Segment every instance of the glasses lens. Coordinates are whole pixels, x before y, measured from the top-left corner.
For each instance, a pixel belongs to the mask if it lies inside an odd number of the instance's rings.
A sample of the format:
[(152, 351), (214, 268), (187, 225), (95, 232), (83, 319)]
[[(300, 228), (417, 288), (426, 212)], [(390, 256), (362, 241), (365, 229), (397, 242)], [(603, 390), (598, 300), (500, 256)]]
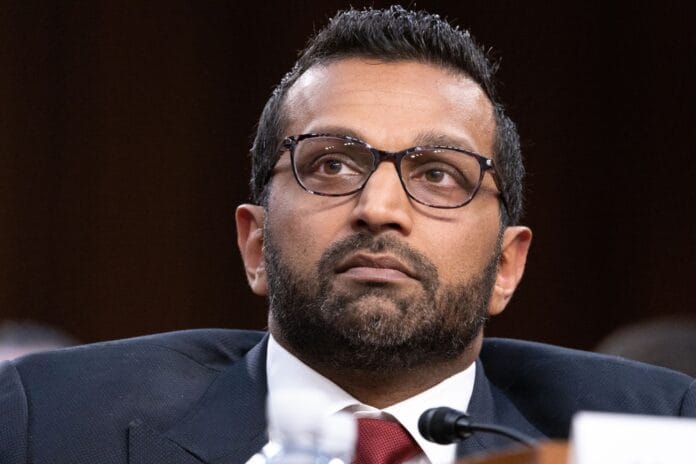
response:
[(478, 159), (465, 153), (448, 149), (429, 149), (408, 154), (402, 159), (401, 166), (402, 177), (407, 190), (415, 199), (428, 205), (440, 207), (453, 207), (462, 205), (471, 199), (479, 185), (481, 174), (481, 168)]
[(307, 138), (298, 142), (295, 148), (293, 158), (295, 172), (298, 180), (303, 187), (311, 192), (332, 195), (341, 195), (350, 193), (360, 188), (372, 170), (373, 160), (371, 152), (361, 143), (340, 138), (323, 136)]

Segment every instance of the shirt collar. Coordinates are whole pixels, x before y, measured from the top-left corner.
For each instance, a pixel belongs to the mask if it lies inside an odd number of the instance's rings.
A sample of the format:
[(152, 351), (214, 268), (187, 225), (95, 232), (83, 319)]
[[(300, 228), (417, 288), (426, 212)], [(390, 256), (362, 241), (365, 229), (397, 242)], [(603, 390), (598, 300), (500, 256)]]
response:
[(269, 396), (281, 390), (311, 391), (316, 392), (315, 406), (329, 415), (348, 408), (362, 416), (387, 416), (395, 419), (403, 425), (422, 448), (429, 461), (433, 464), (454, 463), (456, 454), (456, 445), (441, 445), (425, 440), (418, 431), (418, 418), (427, 409), (444, 405), (463, 411), (467, 410), (473, 390), (475, 375), (475, 364), (432, 387), (410, 398), (381, 410), (361, 403), (337, 385), (308, 366), (281, 346), (270, 335), (268, 346), (266, 366)]

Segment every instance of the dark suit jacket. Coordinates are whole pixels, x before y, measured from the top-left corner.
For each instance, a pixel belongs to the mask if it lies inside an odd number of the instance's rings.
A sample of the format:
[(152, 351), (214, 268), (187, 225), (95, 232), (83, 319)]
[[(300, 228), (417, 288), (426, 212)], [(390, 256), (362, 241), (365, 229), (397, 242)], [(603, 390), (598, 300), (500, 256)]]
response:
[[(97, 344), (29, 356), (0, 366), (0, 464), (158, 464), (243, 463), (266, 443), (265, 404), (266, 391), (265, 356), (267, 343), (263, 333), (228, 330), (193, 330)], [(509, 426), (536, 437), (567, 437), (571, 415), (580, 409), (696, 417), (696, 381), (685, 375), (637, 363), (528, 342), (497, 339), (487, 339), (477, 365), (477, 375), (469, 412), (478, 422), (490, 422)], [(461, 444), (461, 455), (510, 445), (506, 439), (478, 433)]]

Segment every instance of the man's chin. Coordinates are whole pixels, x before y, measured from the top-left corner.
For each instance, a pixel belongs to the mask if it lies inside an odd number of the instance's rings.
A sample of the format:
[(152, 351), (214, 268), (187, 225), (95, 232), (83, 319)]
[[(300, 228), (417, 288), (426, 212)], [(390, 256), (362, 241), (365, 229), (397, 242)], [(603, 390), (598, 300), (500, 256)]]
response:
[(404, 324), (412, 316), (415, 297), (408, 298), (382, 289), (371, 289), (356, 297), (352, 295), (348, 296), (339, 294), (334, 295), (341, 304), (328, 304), (335, 310), (327, 312), (332, 324), (347, 323), (354, 326), (370, 328), (376, 324), (380, 325), (388, 323)]
[(327, 313), (328, 319), (324, 320), (326, 332), (331, 332), (343, 339), (343, 343), (356, 348), (360, 346), (371, 349), (379, 349), (387, 347), (407, 343), (410, 337), (424, 325), (418, 320), (422, 313), (416, 309), (420, 305), (413, 305), (413, 300), (395, 299), (387, 296), (368, 294), (340, 305), (340, 309), (331, 314)]

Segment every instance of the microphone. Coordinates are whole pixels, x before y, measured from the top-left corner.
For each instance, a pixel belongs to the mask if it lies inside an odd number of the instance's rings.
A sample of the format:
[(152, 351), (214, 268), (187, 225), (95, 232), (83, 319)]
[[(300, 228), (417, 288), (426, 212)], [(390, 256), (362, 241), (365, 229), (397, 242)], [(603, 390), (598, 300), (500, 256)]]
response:
[(449, 444), (465, 440), (475, 432), (491, 433), (507, 437), (529, 447), (535, 446), (536, 440), (522, 433), (507, 427), (489, 424), (479, 424), (472, 422), (466, 413), (447, 407), (439, 407), (426, 410), (420, 417), (418, 424), (418, 428), (423, 437), (430, 441), (440, 444)]

